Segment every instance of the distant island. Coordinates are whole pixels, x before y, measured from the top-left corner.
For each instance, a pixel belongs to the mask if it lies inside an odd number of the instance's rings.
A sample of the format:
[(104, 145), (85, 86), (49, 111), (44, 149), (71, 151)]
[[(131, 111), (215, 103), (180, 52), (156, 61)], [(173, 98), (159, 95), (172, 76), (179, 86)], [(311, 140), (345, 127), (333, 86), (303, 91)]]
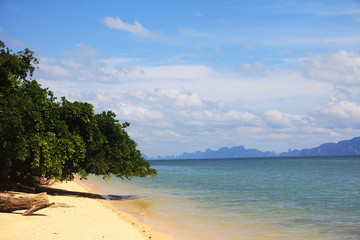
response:
[(356, 137), (350, 140), (344, 140), (337, 143), (324, 143), (317, 147), (309, 149), (296, 150), (280, 153), (280, 156), (333, 156), (354, 155), (360, 155), (360, 137)]
[(259, 150), (255, 149), (247, 149), (242, 146), (234, 146), (230, 148), (226, 147), (223, 147), (217, 150), (213, 150), (209, 149), (203, 152), (199, 151), (190, 153), (185, 152), (179, 155), (175, 156), (159, 156), (155, 158), (149, 158), (145, 155), (143, 155), (144, 158), (150, 160), (173, 159), (191, 159), (214, 158), (240, 158), (263, 157), (290, 156), (327, 156), (360, 155), (360, 137), (356, 137), (350, 140), (344, 140), (337, 143), (325, 143), (320, 145), (320, 146), (308, 149), (307, 148), (300, 150), (291, 150), (278, 154), (272, 151), (263, 152)]

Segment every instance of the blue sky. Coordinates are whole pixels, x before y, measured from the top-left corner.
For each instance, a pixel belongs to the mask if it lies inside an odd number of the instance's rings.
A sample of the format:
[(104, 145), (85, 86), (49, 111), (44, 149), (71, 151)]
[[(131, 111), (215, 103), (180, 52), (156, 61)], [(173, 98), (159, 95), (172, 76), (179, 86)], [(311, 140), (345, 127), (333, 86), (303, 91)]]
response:
[(85, 101), (93, 104), (97, 112), (113, 110), (121, 122), (127, 121), (132, 124), (128, 131), (143, 153), (151, 157), (177, 154), (210, 148), (215, 150), (221, 147), (241, 145), (262, 150), (286, 151), (290, 149), (316, 146), (324, 142), (335, 142), (360, 135), (360, 1), (351, 0), (283, 1), (142, 1), (33, 1), (1, 0), (0, 5), (0, 39), (15, 52), (29, 47), (41, 61), (35, 77), (43, 87), (49, 87), (58, 97), (65, 96), (72, 101)]

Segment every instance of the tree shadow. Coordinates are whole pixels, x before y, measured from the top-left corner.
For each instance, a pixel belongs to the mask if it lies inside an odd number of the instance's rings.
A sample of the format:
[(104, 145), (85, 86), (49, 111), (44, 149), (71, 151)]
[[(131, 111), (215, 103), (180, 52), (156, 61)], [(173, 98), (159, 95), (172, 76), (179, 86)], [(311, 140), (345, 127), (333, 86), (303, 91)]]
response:
[(140, 198), (134, 195), (103, 195), (94, 193), (75, 191), (60, 189), (55, 187), (51, 187), (44, 185), (28, 186), (28, 185), (11, 182), (7, 181), (2, 181), (0, 178), (0, 192), (9, 192), (11, 191), (25, 193), (36, 193), (45, 192), (49, 195), (56, 196), (67, 196), (87, 198), (97, 199), (112, 200), (132, 200)]
[(36, 192), (40, 193), (41, 192), (45, 192), (49, 195), (56, 196), (69, 196), (87, 198), (97, 199), (114, 200), (132, 200), (140, 198), (134, 195), (104, 195), (93, 193), (86, 192), (72, 191), (57, 188), (51, 187), (42, 186), (38, 186), (37, 188), (36, 186)]

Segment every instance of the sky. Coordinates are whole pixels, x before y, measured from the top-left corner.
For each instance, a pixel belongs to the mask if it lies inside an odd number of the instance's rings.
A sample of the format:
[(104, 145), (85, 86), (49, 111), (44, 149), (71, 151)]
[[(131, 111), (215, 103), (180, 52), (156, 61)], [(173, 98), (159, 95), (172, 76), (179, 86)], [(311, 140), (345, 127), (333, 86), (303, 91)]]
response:
[(221, 147), (241, 146), (267, 151), (281, 152), (296, 149), (315, 147), (324, 142), (334, 142), (360, 136), (360, 0), (307, 0), (297, 1), (287, 0), (187, 1), (124, 1), (120, 0), (92, 1), (0, 0), (0, 39), (11, 49), (19, 51), (29, 47), (40, 61), (34, 77), (43, 87), (47, 87), (59, 98), (64, 95), (69, 101), (82, 101), (92, 103), (97, 113), (109, 110), (115, 112), (119, 121), (131, 123), (127, 131), (136, 142), (140, 151), (150, 157), (176, 155), (186, 152), (203, 151), (209, 148), (215, 150)]

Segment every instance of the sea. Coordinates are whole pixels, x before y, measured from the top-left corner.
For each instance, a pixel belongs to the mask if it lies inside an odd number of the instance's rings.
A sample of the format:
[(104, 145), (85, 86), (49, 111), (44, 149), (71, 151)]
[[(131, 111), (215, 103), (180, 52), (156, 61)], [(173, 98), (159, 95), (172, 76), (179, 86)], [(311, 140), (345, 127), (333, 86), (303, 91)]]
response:
[(93, 190), (106, 196), (113, 195), (126, 196), (121, 200), (109, 200), (119, 209), (133, 215), (146, 224), (151, 225), (153, 229), (169, 234), (178, 240), (204, 240), (267, 239), (284, 239), (288, 240), (309, 239), (339, 240), (344, 239), (360, 239), (360, 156), (354, 157), (296, 157), (229, 159), (160, 160), (150, 161), (153, 167), (158, 170), (158, 175), (150, 178), (133, 178), (130, 182), (115, 178), (103, 181), (102, 177), (91, 176), (85, 184)]

